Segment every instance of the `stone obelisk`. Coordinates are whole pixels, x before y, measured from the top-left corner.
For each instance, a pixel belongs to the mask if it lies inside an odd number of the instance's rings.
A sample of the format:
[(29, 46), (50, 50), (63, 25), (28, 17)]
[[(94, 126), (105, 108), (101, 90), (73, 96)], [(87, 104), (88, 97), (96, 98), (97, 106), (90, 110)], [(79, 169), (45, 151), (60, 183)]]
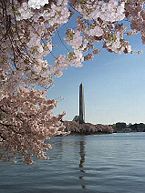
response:
[(84, 89), (82, 83), (81, 83), (79, 87), (79, 123), (81, 124), (85, 122), (85, 111), (84, 96)]

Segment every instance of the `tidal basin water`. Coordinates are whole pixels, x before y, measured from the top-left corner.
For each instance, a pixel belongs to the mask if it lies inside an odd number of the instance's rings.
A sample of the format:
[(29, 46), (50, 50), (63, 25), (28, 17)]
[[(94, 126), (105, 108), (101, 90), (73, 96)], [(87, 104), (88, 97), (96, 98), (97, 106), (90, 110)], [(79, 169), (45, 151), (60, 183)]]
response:
[(126, 134), (122, 134), (79, 136), (75, 136), (57, 137), (52, 139), (53, 148), (49, 153), (49, 160), (45, 161), (36, 161), (32, 166), (27, 166), (20, 163), (13, 164), (0, 162), (0, 193), (84, 193), (144, 193), (145, 191), (145, 133), (132, 133)]

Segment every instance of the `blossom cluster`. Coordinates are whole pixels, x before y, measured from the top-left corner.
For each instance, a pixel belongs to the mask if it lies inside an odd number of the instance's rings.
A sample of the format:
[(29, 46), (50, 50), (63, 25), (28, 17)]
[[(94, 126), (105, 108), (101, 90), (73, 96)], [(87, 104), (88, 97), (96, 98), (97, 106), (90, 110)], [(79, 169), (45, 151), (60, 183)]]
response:
[(122, 2), (115, 0), (111, 0), (104, 2), (106, 1), (100, 1), (88, 0), (90, 1), (85, 1), (82, 3), (81, 4), (77, 4), (76, 9), (82, 14), (84, 18), (89, 20), (92, 19), (97, 20), (99, 18), (104, 21), (108, 21), (113, 22), (123, 20), (125, 17), (125, 1), (123, 2), (122, 0)]
[(30, 90), (26, 88), (21, 88), (15, 96), (10, 94), (6, 97), (1, 100), (0, 103), (1, 116), (0, 123), (0, 148), (4, 149), (6, 153), (0, 154), (1, 159), (14, 159), (16, 153), (22, 155), (24, 161), (29, 164), (33, 161), (34, 156), (40, 159), (47, 159), (47, 155), (46, 150), (52, 147), (46, 140), (53, 136), (58, 134), (63, 133), (64, 126), (61, 121), (60, 121), (63, 115), (55, 116), (53, 114), (53, 110), (56, 106), (56, 100), (47, 100), (44, 95), (45, 93), (42, 91)]

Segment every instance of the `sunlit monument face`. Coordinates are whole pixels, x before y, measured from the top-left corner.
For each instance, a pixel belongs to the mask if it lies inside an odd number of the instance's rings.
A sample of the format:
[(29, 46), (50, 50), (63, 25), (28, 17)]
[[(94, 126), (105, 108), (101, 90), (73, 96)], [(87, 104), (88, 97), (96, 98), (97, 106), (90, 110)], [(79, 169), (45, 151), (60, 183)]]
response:
[(84, 96), (84, 89), (82, 83), (81, 83), (79, 87), (79, 123), (81, 124), (85, 122), (85, 111)]

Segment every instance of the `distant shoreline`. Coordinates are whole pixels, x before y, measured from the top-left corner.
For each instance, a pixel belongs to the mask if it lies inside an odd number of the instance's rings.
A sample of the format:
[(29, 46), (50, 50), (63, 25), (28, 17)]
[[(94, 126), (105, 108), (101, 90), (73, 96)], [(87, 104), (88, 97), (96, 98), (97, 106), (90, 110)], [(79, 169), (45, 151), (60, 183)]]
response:
[(127, 124), (123, 122), (119, 122), (115, 124), (111, 125), (107, 125), (97, 124), (96, 125), (91, 123), (85, 123), (79, 124), (78, 122), (74, 121), (63, 121), (64, 126), (66, 127), (65, 130), (66, 132), (70, 132), (70, 134), (82, 134), (86, 135), (97, 134), (104, 134), (121, 133), (139, 132), (145, 132), (145, 124), (141, 123), (137, 124), (131, 124), (127, 125)]

